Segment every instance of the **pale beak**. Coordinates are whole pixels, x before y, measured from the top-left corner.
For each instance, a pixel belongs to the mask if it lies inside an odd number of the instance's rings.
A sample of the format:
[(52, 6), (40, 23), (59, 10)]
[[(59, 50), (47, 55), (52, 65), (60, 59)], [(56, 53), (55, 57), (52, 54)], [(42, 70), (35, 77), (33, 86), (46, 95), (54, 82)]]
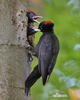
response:
[(41, 16), (34, 16), (32, 17), (35, 22), (39, 23), (41, 22), (37, 21), (37, 19), (42, 18), (44, 17)]
[(40, 22), (36, 20), (33, 21), (38, 22), (36, 23), (40, 24)]
[(32, 29), (37, 32), (40, 32), (40, 28), (39, 30), (38, 27), (33, 27)]

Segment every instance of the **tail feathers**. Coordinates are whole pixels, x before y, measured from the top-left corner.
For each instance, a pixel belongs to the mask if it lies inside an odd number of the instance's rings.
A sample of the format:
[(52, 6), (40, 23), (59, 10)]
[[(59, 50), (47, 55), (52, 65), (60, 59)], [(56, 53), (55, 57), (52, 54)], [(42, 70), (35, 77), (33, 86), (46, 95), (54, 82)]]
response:
[(38, 68), (38, 65), (37, 65), (28, 77), (26, 81), (25, 82), (25, 94), (26, 92), (28, 96), (28, 93), (33, 84), (41, 77), (41, 73), (40, 75)]
[(28, 96), (30, 92), (30, 88), (27, 88), (26, 86), (25, 91), (25, 92), (27, 95)]

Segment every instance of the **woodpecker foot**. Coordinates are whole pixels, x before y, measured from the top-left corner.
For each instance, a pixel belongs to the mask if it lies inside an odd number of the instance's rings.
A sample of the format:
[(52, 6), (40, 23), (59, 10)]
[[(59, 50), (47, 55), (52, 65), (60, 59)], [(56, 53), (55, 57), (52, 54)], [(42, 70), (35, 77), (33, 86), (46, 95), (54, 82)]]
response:
[(32, 56), (36, 56), (36, 52), (33, 51), (32, 54)]
[(32, 62), (33, 61), (32, 54), (30, 53), (28, 53), (28, 61)]
[(24, 47), (29, 50), (33, 50), (33, 47), (31, 45), (28, 45)]

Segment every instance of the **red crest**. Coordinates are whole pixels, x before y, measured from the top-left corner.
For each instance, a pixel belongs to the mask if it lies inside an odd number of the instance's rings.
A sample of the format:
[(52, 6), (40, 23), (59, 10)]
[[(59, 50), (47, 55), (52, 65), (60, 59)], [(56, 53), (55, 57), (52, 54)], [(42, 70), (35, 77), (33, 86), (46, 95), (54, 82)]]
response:
[(27, 11), (32, 13), (37, 14), (37, 13), (32, 10)]
[(45, 21), (45, 24), (52, 24), (52, 22), (50, 21)]

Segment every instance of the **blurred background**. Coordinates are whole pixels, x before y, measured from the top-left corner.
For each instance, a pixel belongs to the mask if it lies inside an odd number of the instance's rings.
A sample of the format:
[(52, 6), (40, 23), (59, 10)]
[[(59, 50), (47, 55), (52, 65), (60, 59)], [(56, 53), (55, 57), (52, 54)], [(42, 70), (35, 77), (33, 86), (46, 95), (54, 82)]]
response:
[[(54, 29), (55, 33), (57, 36), (59, 40), (60, 44), (60, 50), (56, 64), (52, 74), (49, 81), (47, 83), (43, 88), (42, 81), (40, 78), (32, 88), (31, 91), (31, 100), (80, 100), (80, 99), (77, 99), (77, 95), (80, 95), (80, 90), (79, 92), (80, 86), (80, 0), (30, 0), (29, 2), (30, 8), (28, 9), (32, 9), (38, 13), (38, 15), (44, 16), (43, 17), (40, 22), (43, 20), (47, 20), (51, 21), (55, 24)], [(41, 33), (38, 33), (37, 35), (36, 33), (35, 44), (37, 44), (39, 39), (41, 35)], [(33, 69), (37, 63), (37, 59), (35, 57), (34, 60), (32, 64), (32, 69), (30, 70), (34, 70)], [(77, 93), (73, 93), (75, 90), (76, 88)], [(59, 97), (60, 96), (62, 97)]]

